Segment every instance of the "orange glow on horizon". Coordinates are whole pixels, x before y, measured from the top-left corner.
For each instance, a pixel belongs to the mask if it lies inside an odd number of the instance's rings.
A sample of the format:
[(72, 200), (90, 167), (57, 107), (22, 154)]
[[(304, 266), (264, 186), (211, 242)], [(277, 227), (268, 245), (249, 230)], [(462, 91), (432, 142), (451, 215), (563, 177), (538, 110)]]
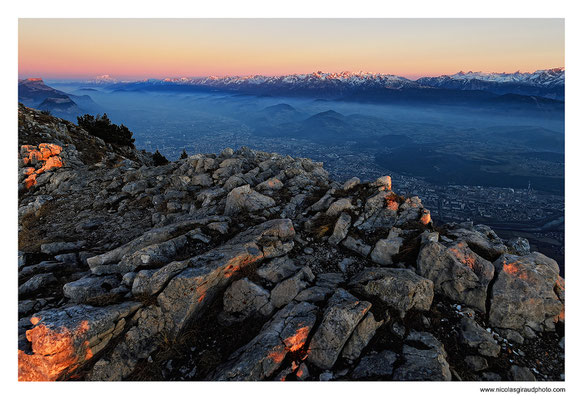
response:
[(411, 79), (467, 71), (502, 72), (529, 71), (564, 66), (564, 21), (559, 19), (50, 19), (19, 19), (19, 76), (52, 79), (90, 78), (105, 74), (121, 79), (238, 75), (281, 75), (322, 71), (366, 71), (404, 76)]

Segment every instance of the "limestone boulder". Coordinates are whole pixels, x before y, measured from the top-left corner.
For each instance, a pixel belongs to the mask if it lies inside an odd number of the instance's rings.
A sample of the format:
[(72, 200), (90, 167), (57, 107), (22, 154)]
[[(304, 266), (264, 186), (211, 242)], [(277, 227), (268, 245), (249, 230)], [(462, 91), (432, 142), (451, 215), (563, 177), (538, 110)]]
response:
[(530, 329), (536, 331), (553, 330), (556, 323), (564, 312), (564, 304), (557, 293), (560, 293), (563, 282), (559, 274), (559, 268), (556, 262), (540, 253), (534, 252), (524, 256), (510, 255), (506, 254), (500, 257), (494, 264), (497, 273), (497, 277), (492, 287), (492, 294), (489, 318), (490, 324), (494, 327), (513, 330), (524, 333)]
[(352, 278), (350, 285), (359, 293), (366, 297), (374, 298), (380, 301), (389, 307), (397, 311), (403, 316), (411, 309), (423, 311), (429, 310), (433, 300), (433, 282), (418, 275), (407, 269), (385, 268), (367, 268)]
[(235, 215), (245, 211), (250, 212), (254, 212), (275, 206), (275, 200), (268, 196), (263, 195), (250, 188), (250, 185), (245, 185), (231, 190), (227, 196), (225, 208), (225, 215)]
[(416, 270), (418, 274), (432, 281), (436, 292), (444, 295), (454, 301), (462, 303), (479, 310), (485, 313), (488, 286), (494, 275), (494, 265), (471, 250), (464, 241), (452, 243), (449, 247), (437, 242), (428, 242), (422, 248), (418, 256)]

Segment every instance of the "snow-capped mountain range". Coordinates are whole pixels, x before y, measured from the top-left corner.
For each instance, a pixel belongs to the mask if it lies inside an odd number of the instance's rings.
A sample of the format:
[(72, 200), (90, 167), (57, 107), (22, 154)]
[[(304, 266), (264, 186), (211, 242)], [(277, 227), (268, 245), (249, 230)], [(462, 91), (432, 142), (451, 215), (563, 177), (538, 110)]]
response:
[(533, 95), (564, 100), (565, 68), (553, 68), (555, 69), (538, 70), (532, 73), (525, 73), (521, 72), (507, 73), (459, 72), (452, 75), (444, 75), (436, 77), (424, 77), (417, 80), (420, 85), (448, 89), (471, 90), (483, 90), (492, 92), (498, 94), (505, 94), (510, 93), (526, 95)]
[(553, 68), (555, 69), (538, 70), (532, 73), (526, 73), (518, 71), (513, 73), (501, 73), (465, 72), (461, 71), (452, 75), (444, 75), (437, 77), (426, 77), (418, 79), (417, 82), (425, 85), (425, 82), (454, 80), (459, 81), (479, 80), (483, 81), (503, 83), (526, 83), (534, 85), (551, 85), (564, 84), (565, 68)]
[(394, 75), (363, 72), (351, 72), (329, 73), (320, 71), (308, 74), (295, 74), (276, 76), (257, 75), (213, 77), (150, 79), (133, 82), (117, 82), (109, 76), (105, 79), (99, 79), (100, 84), (109, 84), (112, 89), (134, 90), (139, 89), (145, 90), (149, 88), (157, 90), (179, 86), (190, 86), (197, 88), (232, 91), (253, 94), (288, 95), (311, 95), (324, 97), (335, 96), (340, 97), (358, 94), (373, 93), (377, 96), (388, 90), (402, 90), (447, 89), (484, 91), (499, 95), (514, 94), (545, 97), (560, 100), (564, 99), (565, 68), (554, 68), (527, 73), (523, 72), (505, 73), (462, 72), (451, 75), (444, 75), (436, 77), (424, 77), (414, 80)]
[[(376, 74), (364, 72), (350, 72), (346, 71), (338, 73), (327, 73), (319, 71), (309, 74), (295, 74), (279, 76), (265, 76), (261, 75), (239, 76), (215, 77), (215, 76), (191, 79), (189, 83), (204, 84), (213, 86), (248, 85), (288, 85), (312, 87), (312, 86), (333, 85), (346, 85), (350, 87), (363, 86), (377, 86), (400, 89), (399, 88), (416, 86), (415, 82), (408, 79), (394, 75), (386, 74)], [(184, 82), (185, 78), (181, 78), (180, 82)]]

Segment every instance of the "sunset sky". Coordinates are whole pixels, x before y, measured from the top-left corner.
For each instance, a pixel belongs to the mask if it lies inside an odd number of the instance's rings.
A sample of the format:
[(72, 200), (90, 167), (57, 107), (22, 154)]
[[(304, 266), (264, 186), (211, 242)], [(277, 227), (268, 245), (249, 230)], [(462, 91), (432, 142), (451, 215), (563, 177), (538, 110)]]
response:
[(411, 78), (455, 73), (459, 71), (509, 72), (526, 71), (564, 66), (564, 21), (560, 19), (19, 19), (19, 78), (40, 77), (47, 79), (83, 79), (105, 74), (121, 79), (130, 79), (260, 74), (277, 75), (294, 73), (356, 71), (394, 74)]

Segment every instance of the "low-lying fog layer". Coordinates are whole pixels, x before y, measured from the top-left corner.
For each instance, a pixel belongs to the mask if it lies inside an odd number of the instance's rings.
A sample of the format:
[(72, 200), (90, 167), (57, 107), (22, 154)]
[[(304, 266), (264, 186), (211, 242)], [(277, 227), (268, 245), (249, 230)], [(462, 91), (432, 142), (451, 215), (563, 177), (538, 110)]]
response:
[(208, 92), (184, 93), (110, 91), (68, 84), (48, 83), (58, 89), (78, 95), (88, 94), (97, 105), (88, 113), (106, 112), (114, 122), (126, 124), (134, 133), (137, 147), (153, 151), (158, 149), (171, 160), (177, 158), (184, 148), (190, 154), (201, 152), (217, 152), (226, 146), (235, 147), (245, 145), (258, 149), (314, 158), (329, 164), (331, 153), (345, 154), (342, 149), (350, 148), (355, 157), (361, 156), (380, 170), (421, 177), (435, 183), (477, 185), (525, 188), (530, 180), (533, 187), (559, 194), (563, 192), (564, 120), (562, 112), (533, 107), (526, 109), (504, 105), (483, 107), (375, 104), (344, 102), (316, 99), (261, 97)]

